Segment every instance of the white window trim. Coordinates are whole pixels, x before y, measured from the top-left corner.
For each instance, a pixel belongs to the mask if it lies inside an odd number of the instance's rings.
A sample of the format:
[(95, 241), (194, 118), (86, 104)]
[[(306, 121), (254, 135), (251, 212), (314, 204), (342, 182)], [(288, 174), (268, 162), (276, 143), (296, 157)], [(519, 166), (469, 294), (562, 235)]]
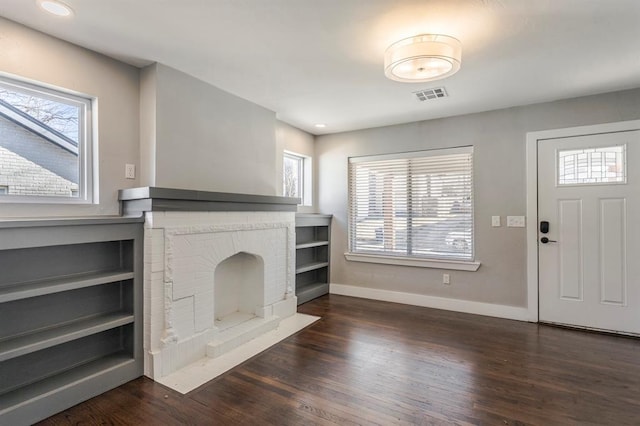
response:
[(393, 256), (375, 255), (371, 254), (353, 253), (344, 253), (345, 257), (348, 261), (362, 262), (415, 267), (432, 268), (467, 271), (477, 271), (482, 263), (478, 261), (463, 261), (445, 260), (425, 259)]
[[(348, 237), (349, 251), (344, 253), (346, 260), (350, 261), (391, 265), (431, 268), (450, 270), (472, 271), (477, 271), (481, 265), (480, 261), (474, 258), (474, 260), (453, 260), (415, 257), (408, 257), (389, 255), (377, 253), (364, 253), (351, 251), (351, 240), (350, 229)], [(441, 155), (473, 152), (473, 146), (458, 147), (437, 149), (426, 151), (422, 151), (375, 155), (349, 158), (350, 163), (355, 163), (382, 160), (402, 159), (415, 157), (436, 156)], [(475, 257), (475, 234), (474, 236), (472, 249)], [(476, 228), (472, 223), (472, 230)], [(351, 198), (351, 194), (349, 194), (349, 201)], [(351, 208), (350, 201), (349, 203), (349, 209)], [(347, 216), (350, 217), (350, 211)], [(472, 220), (474, 223), (474, 216)]]
[(308, 207), (312, 206), (312, 158), (308, 156), (295, 152), (287, 150), (283, 150), (283, 158), (287, 156), (301, 160), (302, 170), (301, 176), (302, 182), (300, 186), (301, 192), (300, 202), (299, 206)]
[(68, 205), (83, 204), (98, 204), (98, 195), (97, 180), (93, 179), (97, 171), (98, 160), (94, 153), (97, 153), (96, 145), (97, 139), (93, 129), (93, 123), (94, 117), (92, 113), (96, 99), (88, 96), (36, 82), (26, 81), (17, 77), (0, 74), (0, 85), (22, 91), (32, 92), (37, 96), (55, 101), (61, 99), (67, 102), (71, 101), (80, 107), (79, 132), (82, 136), (82, 143), (78, 143), (79, 182), (78, 189), (78, 197), (48, 196), (32, 196), (4, 194), (0, 195), (0, 204), (64, 204)]

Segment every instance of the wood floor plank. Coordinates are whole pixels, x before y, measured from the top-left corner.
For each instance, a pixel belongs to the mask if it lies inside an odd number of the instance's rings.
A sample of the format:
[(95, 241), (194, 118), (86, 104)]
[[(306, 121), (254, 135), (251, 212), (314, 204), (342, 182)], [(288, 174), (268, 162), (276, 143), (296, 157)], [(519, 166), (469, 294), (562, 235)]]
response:
[(615, 336), (424, 308), (332, 295), (328, 295), (299, 306), (299, 312), (321, 316), (321, 320), (188, 394), (182, 395), (146, 378), (140, 378), (43, 421), (42, 425), (101, 424), (110, 425), (495, 425), (640, 425), (640, 339)]

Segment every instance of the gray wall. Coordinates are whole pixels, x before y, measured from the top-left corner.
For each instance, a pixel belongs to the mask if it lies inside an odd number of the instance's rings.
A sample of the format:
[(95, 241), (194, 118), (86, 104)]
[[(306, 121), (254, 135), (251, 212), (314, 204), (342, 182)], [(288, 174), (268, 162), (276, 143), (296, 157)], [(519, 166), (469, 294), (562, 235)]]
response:
[[(275, 136), (275, 113), (181, 72), (160, 64), (155, 64), (143, 71), (142, 98), (143, 111), (141, 132), (143, 136), (141, 150), (150, 162), (142, 168), (147, 184), (163, 187), (269, 195), (276, 195), (278, 191), (277, 154)], [(149, 146), (155, 146), (155, 166), (151, 157), (154, 149)], [(149, 113), (149, 107), (155, 105), (155, 115)]]
[[(421, 122), (316, 137), (316, 155), (318, 163), (318, 205), (320, 213), (333, 213), (331, 283), (349, 285), (515, 306), (526, 306), (526, 250), (525, 228), (506, 228), (506, 215), (525, 215), (526, 202), (525, 169), (525, 133), (533, 131), (636, 119), (640, 119), (640, 89), (626, 91)], [(474, 145), (475, 248), (477, 258), (482, 264), (477, 272), (447, 271), (434, 269), (349, 262), (344, 257), (347, 247), (347, 157), (458, 146)], [(491, 228), (491, 215), (502, 215), (503, 227)], [(442, 272), (451, 273), (451, 286), (442, 285)]]
[(94, 130), (98, 145), (97, 163), (94, 167), (99, 176), (99, 196), (97, 204), (81, 205), (39, 205), (35, 209), (33, 204), (0, 204), (0, 217), (113, 215), (119, 213), (119, 204), (117, 200), (117, 189), (139, 186), (138, 180), (124, 179), (124, 168), (126, 163), (138, 164), (139, 158), (139, 106), (138, 69), (88, 50), (27, 28), (18, 24), (0, 17), (0, 72), (9, 76), (34, 80), (59, 88), (65, 88), (96, 99), (99, 122)]
[(156, 95), (157, 79), (156, 65), (152, 65), (142, 69), (140, 73), (140, 157), (139, 178), (141, 186), (156, 186), (155, 179), (156, 181), (156, 111), (157, 99)]
[[(154, 65), (142, 70), (4, 19), (0, 17), (0, 72), (9, 76), (28, 79), (95, 98), (98, 122), (94, 129), (98, 146), (95, 169), (99, 181), (98, 203), (91, 205), (56, 205), (4, 203), (0, 205), (0, 218), (24, 217), (115, 215), (119, 213), (117, 189), (148, 185), (230, 192), (276, 195), (281, 193), (282, 147), (276, 144), (276, 124), (275, 113), (166, 66)], [(138, 164), (136, 180), (124, 179), (125, 163)]]

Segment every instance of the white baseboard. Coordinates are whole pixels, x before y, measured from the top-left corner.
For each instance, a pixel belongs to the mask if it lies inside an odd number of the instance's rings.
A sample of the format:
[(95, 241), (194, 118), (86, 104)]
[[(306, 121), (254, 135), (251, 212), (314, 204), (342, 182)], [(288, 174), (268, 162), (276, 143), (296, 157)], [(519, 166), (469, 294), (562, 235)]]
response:
[(529, 310), (525, 307), (518, 307), (455, 299), (377, 289), (332, 283), (330, 286), (330, 293), (332, 294), (356, 297), (411, 305), (481, 315), (524, 321), (529, 321)]

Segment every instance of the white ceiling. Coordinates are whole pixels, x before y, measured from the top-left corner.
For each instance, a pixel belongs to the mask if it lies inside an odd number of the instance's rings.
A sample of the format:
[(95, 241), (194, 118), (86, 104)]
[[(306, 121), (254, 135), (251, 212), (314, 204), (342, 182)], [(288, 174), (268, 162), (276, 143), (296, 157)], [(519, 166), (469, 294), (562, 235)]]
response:
[[(76, 11), (73, 19), (61, 19), (41, 13), (34, 0), (0, 0), (0, 15), (52, 35), (141, 67), (156, 61), (185, 72), (232, 93), (276, 112), (279, 119), (315, 134), (329, 133), (475, 112), (625, 89), (640, 87), (640, 0), (173, 0), (65, 0)], [(431, 83), (400, 83), (387, 80), (383, 74), (383, 53), (388, 45), (400, 39), (421, 33), (445, 33), (461, 40), (463, 48), (462, 69), (452, 77)], [(450, 97), (429, 102), (417, 102), (411, 92), (444, 85)], [(327, 129), (315, 129), (314, 123), (327, 123)]]

